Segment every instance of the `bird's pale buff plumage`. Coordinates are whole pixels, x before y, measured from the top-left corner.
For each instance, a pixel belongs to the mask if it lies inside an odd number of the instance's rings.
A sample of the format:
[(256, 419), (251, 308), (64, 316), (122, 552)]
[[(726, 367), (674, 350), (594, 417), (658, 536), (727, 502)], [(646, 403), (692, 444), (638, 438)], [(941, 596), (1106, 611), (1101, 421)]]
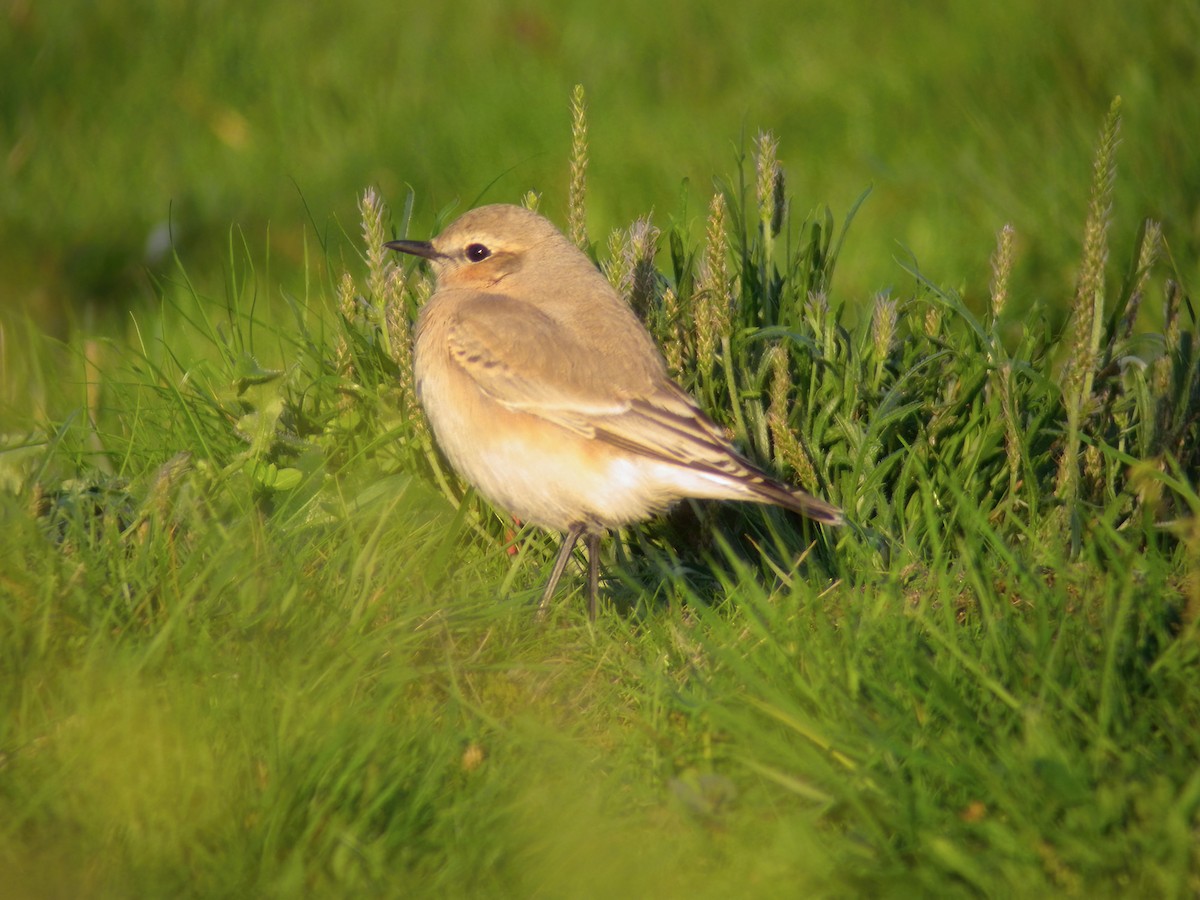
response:
[(661, 355), (642, 323), (586, 256), (542, 216), (514, 205), (490, 205), (468, 211), (430, 242), (392, 241), (387, 247), (430, 259), (437, 278), (437, 290), (421, 311), (416, 328), (414, 364), (418, 395), (440, 446), (454, 468), (492, 502), (520, 518), (567, 534), (541, 604), (544, 610), (577, 538), (583, 535), (589, 552), (589, 610), (594, 615), (598, 537), (607, 530), (650, 517), (684, 497), (756, 501), (782, 506), (829, 525), (843, 522), (838, 509), (766, 474), (734, 450), (711, 419), (669, 378)]

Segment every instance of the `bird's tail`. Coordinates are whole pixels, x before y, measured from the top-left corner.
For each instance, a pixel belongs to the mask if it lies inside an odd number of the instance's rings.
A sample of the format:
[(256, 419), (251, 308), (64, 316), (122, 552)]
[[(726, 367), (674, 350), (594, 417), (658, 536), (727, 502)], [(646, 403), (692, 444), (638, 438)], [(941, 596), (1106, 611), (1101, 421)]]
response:
[(845, 524), (845, 516), (840, 509), (799, 489), (794, 488), (769, 478), (760, 478), (750, 483), (752, 490), (765, 501), (793, 511), (823, 524), (838, 526)]

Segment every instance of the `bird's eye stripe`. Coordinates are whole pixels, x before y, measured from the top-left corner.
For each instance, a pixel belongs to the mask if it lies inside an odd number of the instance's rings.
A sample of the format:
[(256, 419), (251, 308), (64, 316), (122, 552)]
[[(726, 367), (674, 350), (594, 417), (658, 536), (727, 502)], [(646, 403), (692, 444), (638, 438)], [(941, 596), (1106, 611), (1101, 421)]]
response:
[(468, 259), (473, 262), (479, 262), (487, 258), (491, 255), (490, 249), (482, 244), (474, 243), (467, 246), (465, 252)]

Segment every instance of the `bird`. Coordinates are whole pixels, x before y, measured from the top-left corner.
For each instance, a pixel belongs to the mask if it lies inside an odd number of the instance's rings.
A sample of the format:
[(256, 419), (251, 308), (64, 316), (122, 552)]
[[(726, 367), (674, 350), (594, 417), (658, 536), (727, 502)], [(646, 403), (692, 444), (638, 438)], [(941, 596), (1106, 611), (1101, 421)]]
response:
[(392, 240), (384, 247), (429, 261), (436, 286), (416, 318), (412, 355), (415, 390), (438, 445), (451, 466), (486, 499), (518, 519), (564, 535), (537, 610), (544, 617), (576, 543), (582, 538), (588, 558), (587, 602), (589, 619), (596, 617), (601, 537), (611, 530), (651, 518), (684, 498), (751, 501), (779, 506), (830, 526), (845, 524), (842, 510), (765, 472), (738, 451), (696, 401), (672, 379), (657, 344), (633, 310), (592, 261), (546, 217), (516, 204), (489, 204), (466, 211), (430, 240)]

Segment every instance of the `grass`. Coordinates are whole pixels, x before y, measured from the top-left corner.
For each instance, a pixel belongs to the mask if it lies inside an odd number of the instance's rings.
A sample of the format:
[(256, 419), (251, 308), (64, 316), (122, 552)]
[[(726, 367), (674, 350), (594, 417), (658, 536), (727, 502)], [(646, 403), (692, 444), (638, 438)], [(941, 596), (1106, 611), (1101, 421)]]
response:
[[(911, 294), (879, 296), (865, 312), (837, 289), (858, 220), (793, 215), (775, 138), (764, 133), (708, 205), (703, 237), (639, 221), (592, 251), (655, 330), (680, 378), (756, 457), (844, 506), (854, 525), (833, 534), (755, 506), (689, 505), (608, 545), (611, 609), (589, 626), (577, 592), (541, 626), (531, 616), (554, 539), (522, 531), (475, 498), (441, 462), (415, 404), (405, 362), (408, 323), (430, 284), (379, 251), (384, 236), (407, 230), (408, 206), (393, 217), (373, 190), (361, 199), (363, 247), (341, 276), (334, 251), (295, 275), (276, 276), (236, 231), (229, 242), (224, 292), (206, 293), (181, 265), (158, 285), (160, 308), (137, 316), (132, 341), (49, 340), (28, 319), (5, 318), (3, 389), (0, 603), (0, 861), (10, 896), (1190, 896), (1200, 890), (1199, 650), (1198, 412), (1196, 310), (1158, 225), (1114, 227), (1120, 109), (1114, 104), (1100, 132), (1068, 326), (1054, 331), (1055, 305), (1028, 299), (1011, 230), (1000, 228), (982, 314), (910, 262)], [(577, 95), (570, 222), (585, 223), (588, 135)], [(1140, 306), (1164, 302), (1161, 330), (1145, 331)], [(1112, 233), (1134, 234), (1134, 247), (1111, 249)]]

